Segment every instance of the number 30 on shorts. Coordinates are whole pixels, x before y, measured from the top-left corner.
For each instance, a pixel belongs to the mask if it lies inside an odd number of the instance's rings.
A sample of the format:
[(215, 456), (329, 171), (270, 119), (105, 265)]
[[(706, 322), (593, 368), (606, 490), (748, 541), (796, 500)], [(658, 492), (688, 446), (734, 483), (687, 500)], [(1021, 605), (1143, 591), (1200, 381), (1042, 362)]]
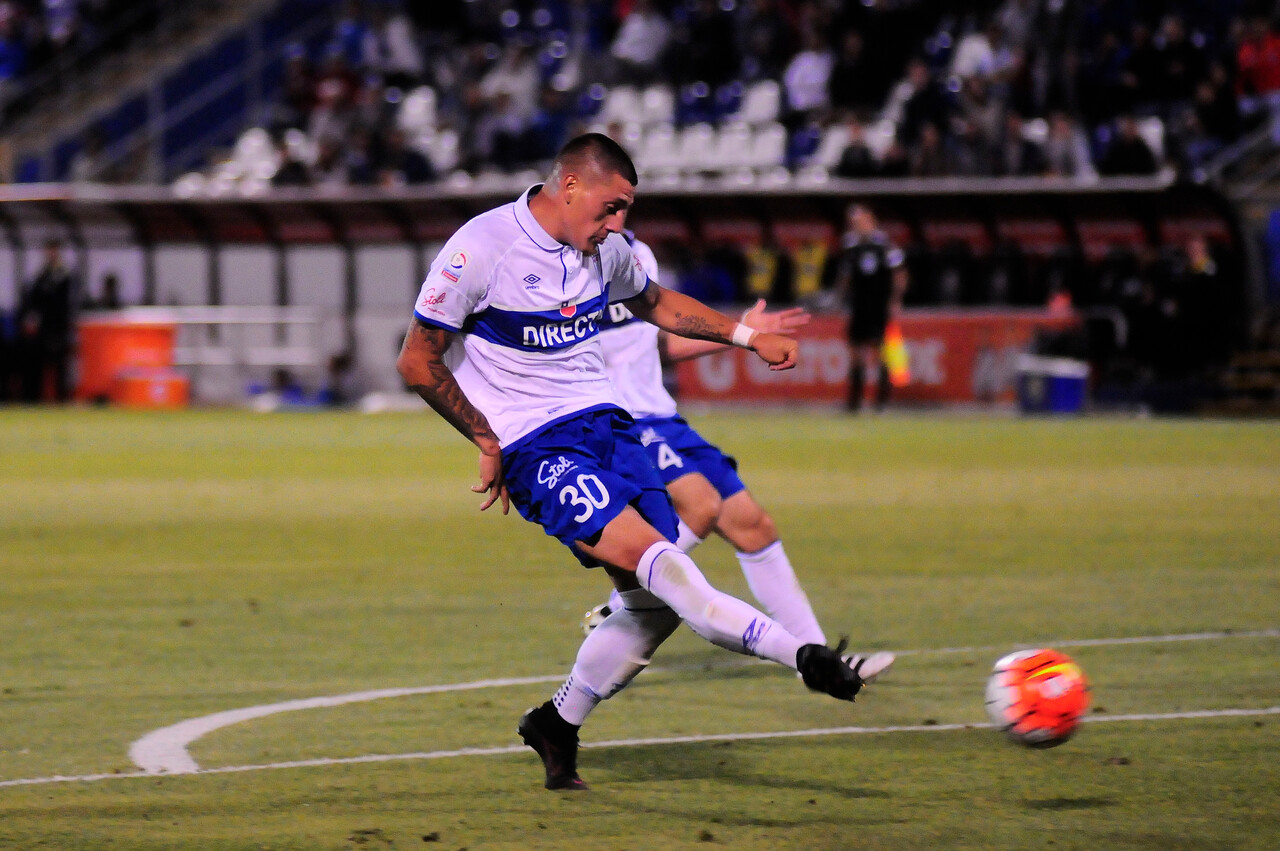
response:
[(569, 504), (581, 507), (581, 513), (574, 516), (573, 521), (580, 523), (590, 518), (596, 509), (604, 509), (609, 503), (610, 497), (602, 481), (595, 474), (582, 474), (576, 477), (576, 487), (572, 484), (565, 485), (560, 491), (559, 498), (560, 504)]

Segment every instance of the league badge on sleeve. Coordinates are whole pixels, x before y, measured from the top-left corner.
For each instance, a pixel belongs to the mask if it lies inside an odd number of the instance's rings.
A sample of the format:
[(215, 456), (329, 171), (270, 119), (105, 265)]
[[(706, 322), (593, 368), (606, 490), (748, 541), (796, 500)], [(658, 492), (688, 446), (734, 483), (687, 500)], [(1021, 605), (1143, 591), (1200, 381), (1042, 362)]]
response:
[(458, 250), (453, 253), (445, 267), (441, 270), (441, 274), (450, 281), (457, 283), (462, 272), (468, 261), (468, 256), (464, 251)]

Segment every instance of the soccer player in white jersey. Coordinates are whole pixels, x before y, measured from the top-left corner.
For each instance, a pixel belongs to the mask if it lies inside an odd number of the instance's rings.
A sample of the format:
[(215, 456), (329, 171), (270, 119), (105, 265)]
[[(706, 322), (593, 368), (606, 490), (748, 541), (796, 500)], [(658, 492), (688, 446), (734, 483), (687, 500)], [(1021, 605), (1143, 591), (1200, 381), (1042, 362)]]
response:
[(547, 789), (586, 788), (577, 772), (578, 730), (593, 707), (628, 684), (647, 664), (655, 650), (683, 620), (702, 637), (726, 649), (771, 660), (799, 671), (807, 687), (850, 701), (862, 687), (862, 657), (841, 657), (843, 648), (805, 642), (755, 608), (713, 588), (687, 554), (674, 545), (678, 525), (672, 504), (605, 372), (598, 339), (600, 319), (610, 302), (624, 301), (632, 313), (675, 334), (750, 348), (777, 370), (795, 366), (797, 343), (786, 336), (758, 332), (688, 297), (650, 282), (621, 234), (638, 183), (634, 166), (621, 146), (599, 133), (571, 139), (557, 155), (545, 183), (530, 188), (520, 199), (477, 216), (459, 229), (436, 257), (423, 284), (397, 366), (402, 378), (438, 413), (479, 448), (479, 483), (471, 490), (483, 494), (482, 511), (500, 501), (505, 514), (512, 502), (522, 515), (568, 546), (586, 566), (603, 566), (626, 603), (584, 640), (570, 675), (551, 700), (524, 713), (517, 732), (542, 758)]
[[(606, 369), (624, 407), (635, 419), (640, 439), (673, 500), (679, 519), (678, 546), (689, 553), (714, 531), (733, 546), (749, 587), (768, 615), (806, 643), (825, 644), (826, 639), (784, 549), (772, 517), (753, 497), (737, 472), (737, 462), (700, 436), (677, 412), (677, 404), (662, 383), (662, 363), (687, 360), (726, 350), (727, 345), (675, 336), (635, 317), (625, 304), (614, 303), (603, 318), (600, 339)], [(743, 323), (760, 331), (786, 333), (806, 325), (810, 316), (800, 307), (769, 313), (762, 299), (742, 316)], [(651, 282), (658, 282), (658, 265), (651, 248), (626, 231), (631, 248)], [(589, 632), (623, 603), (615, 590), (609, 601), (587, 613), (583, 629)], [(866, 682), (891, 666), (894, 655), (882, 652), (872, 655), (860, 671)]]

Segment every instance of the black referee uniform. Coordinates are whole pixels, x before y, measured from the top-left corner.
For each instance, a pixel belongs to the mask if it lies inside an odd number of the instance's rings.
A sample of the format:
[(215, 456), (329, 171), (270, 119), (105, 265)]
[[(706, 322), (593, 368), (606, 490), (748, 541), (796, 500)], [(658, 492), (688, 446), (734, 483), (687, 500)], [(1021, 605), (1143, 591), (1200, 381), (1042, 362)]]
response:
[[(889, 317), (890, 305), (894, 297), (895, 277), (906, 260), (903, 251), (892, 244), (884, 232), (877, 230), (869, 234), (847, 233), (844, 239), (838, 270), (850, 316), (848, 327), (848, 338), (853, 347), (880, 346), (883, 342)], [(856, 348), (850, 370), (849, 408), (860, 408), (865, 378)], [(890, 386), (886, 369), (882, 362), (879, 375), (878, 404), (883, 405), (887, 400)]]

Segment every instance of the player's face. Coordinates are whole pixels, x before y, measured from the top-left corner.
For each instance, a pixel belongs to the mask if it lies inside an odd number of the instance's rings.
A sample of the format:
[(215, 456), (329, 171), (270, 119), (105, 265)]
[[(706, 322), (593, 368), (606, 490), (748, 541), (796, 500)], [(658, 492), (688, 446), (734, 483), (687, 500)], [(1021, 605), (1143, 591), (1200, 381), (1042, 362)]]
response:
[(610, 233), (620, 233), (624, 227), (626, 216), (634, 200), (635, 188), (623, 175), (614, 173), (609, 175), (589, 174), (577, 179), (572, 188), (571, 202), (565, 209), (565, 220), (572, 247), (587, 254), (594, 254)]

